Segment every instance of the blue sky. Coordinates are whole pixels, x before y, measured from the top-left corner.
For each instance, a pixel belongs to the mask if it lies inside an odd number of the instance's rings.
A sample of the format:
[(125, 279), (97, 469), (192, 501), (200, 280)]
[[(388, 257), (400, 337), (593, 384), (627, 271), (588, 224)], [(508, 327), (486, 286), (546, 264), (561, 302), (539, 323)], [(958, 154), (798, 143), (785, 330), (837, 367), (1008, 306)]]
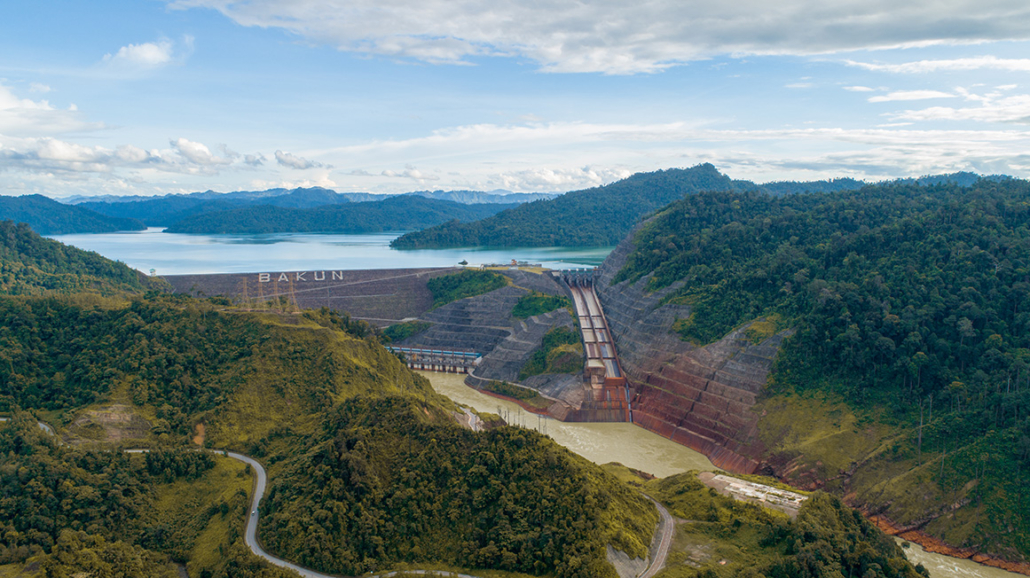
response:
[(341, 191), (401, 192), (419, 189), (562, 191), (595, 186), (638, 172), (710, 162), (732, 177), (760, 181), (848, 176), (869, 180), (965, 170), (1030, 177), (1030, 6), (1024, 2), (948, 0), (904, 6), (884, 0), (781, 0), (771, 10), (766, 2), (705, 0), (584, 1), (422, 0), (163, 0), (105, 1), (12, 0), (4, 6), (0, 35), (0, 194), (153, 194), (321, 185)]

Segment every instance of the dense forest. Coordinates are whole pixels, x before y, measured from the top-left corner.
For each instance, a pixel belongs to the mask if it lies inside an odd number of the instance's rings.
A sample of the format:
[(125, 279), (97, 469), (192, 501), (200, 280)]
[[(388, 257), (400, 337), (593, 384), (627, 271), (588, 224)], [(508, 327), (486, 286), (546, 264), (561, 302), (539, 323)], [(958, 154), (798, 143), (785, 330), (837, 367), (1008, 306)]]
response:
[(33, 230), (42, 235), (56, 235), (80, 233), (106, 233), (118, 231), (141, 230), (145, 229), (144, 223), (136, 219), (112, 217), (106, 216), (83, 207), (67, 205), (41, 195), (29, 195), (14, 197), (0, 195), (0, 221), (11, 221), (28, 224)]
[(203, 234), (256, 234), (294, 232), (321, 233), (364, 233), (424, 228), (450, 221), (466, 222), (490, 216), (512, 205), (484, 204), (468, 205), (410, 195), (400, 195), (373, 202), (339, 204), (299, 209), (258, 205), (213, 212), (206, 212), (182, 218), (168, 227), (165, 232)]
[[(639, 173), (623, 180), (600, 187), (567, 193), (556, 199), (525, 204), (479, 221), (468, 223), (448, 223), (404, 235), (391, 243), (394, 248), (410, 249), (488, 246), (613, 246), (622, 240), (641, 218), (689, 194), (706, 191), (757, 191), (776, 196), (808, 192), (839, 192), (858, 189), (866, 183), (848, 178), (809, 182), (784, 181), (759, 184), (744, 180), (733, 180), (722, 174), (712, 164), (702, 164), (689, 169), (672, 169), (650, 173)], [(913, 184), (926, 183), (952, 183), (967, 186), (978, 178), (970, 173), (955, 173), (902, 181)]]
[(399, 249), (487, 246), (612, 246), (625, 236), (640, 217), (688, 194), (704, 190), (733, 188), (733, 182), (707, 163), (687, 170), (676, 169), (641, 174), (598, 188), (569, 192), (555, 199), (527, 203), (482, 220), (464, 224), (450, 223), (404, 235), (393, 242), (392, 246)]
[(461, 567), (492, 568), (526, 573), (591, 578), (617, 576), (605, 560), (606, 543), (636, 556), (644, 556), (658, 517), (645, 498), (538, 433), (508, 427), (477, 434), (428, 417), (435, 409), (401, 398), (353, 399), (327, 413), (322, 434), (308, 441), (303, 451), (288, 459), (262, 506), (262, 536), (268, 546), (307, 566), (333, 574), (354, 575), (380, 568), (386, 563), (444, 561)]
[[(890, 450), (869, 459), (895, 472), (914, 471), (896, 486), (933, 498), (930, 502), (872, 494), (867, 499), (887, 501), (893, 517), (934, 519), (945, 511), (944, 503), (960, 502), (963, 524), (951, 524), (946, 536), (952, 544), (982, 548), (1018, 559), (1030, 555), (1030, 498), (1023, 489), (1030, 481), (1030, 183), (1023, 180), (983, 180), (966, 189), (953, 184), (927, 186), (905, 183), (866, 187), (852, 192), (774, 197), (759, 193), (710, 192), (688, 197), (663, 210), (636, 235), (635, 247), (615, 281), (635, 281), (648, 274), (651, 291), (682, 280), (686, 283), (665, 299), (691, 306), (690, 315), (674, 325), (683, 338), (700, 345), (717, 340), (734, 328), (759, 319), (779, 330), (793, 328), (775, 367), (770, 394), (840, 396), (853, 410), (894, 431)], [(849, 455), (844, 463), (862, 460), (862, 455)], [(943, 524), (929, 529), (946, 534)]]
[(111, 261), (95, 253), (81, 250), (39, 236), (26, 224), (0, 220), (0, 293), (8, 295), (37, 295), (55, 292), (67, 293), (83, 291), (96, 292), (107, 295), (120, 291), (139, 292), (150, 289), (159, 289), (166, 285), (163, 281), (146, 277), (121, 263)]

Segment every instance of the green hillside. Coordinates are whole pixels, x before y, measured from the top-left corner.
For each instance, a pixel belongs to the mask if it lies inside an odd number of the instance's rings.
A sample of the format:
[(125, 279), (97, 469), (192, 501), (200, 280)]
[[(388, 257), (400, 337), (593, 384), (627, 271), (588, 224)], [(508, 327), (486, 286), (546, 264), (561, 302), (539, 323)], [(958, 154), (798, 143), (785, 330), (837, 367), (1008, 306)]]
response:
[(161, 280), (148, 278), (121, 263), (111, 261), (95, 253), (82, 250), (40, 237), (26, 224), (0, 220), (0, 293), (11, 295), (35, 295), (56, 292), (68, 293), (86, 291), (107, 294), (124, 291), (139, 292), (149, 289), (160, 289), (165, 285)]
[(0, 195), (0, 221), (8, 220), (27, 224), (37, 233), (45, 235), (55, 235), (79, 233), (106, 233), (120, 231), (143, 230), (146, 226), (140, 221), (135, 219), (111, 217), (97, 213), (86, 208), (63, 204), (42, 195), (29, 195), (14, 197)]
[(527, 203), (482, 220), (469, 223), (448, 223), (402, 236), (392, 243), (393, 248), (410, 249), (484, 246), (607, 246), (617, 244), (631, 229), (640, 218), (687, 194), (705, 190), (724, 190), (733, 188), (733, 182), (708, 163), (687, 170), (675, 169), (639, 174), (606, 186), (567, 193), (554, 199)]
[(364, 233), (424, 228), (453, 220), (465, 222), (483, 218), (508, 208), (512, 205), (490, 204), (468, 205), (410, 195), (400, 195), (373, 202), (348, 203), (310, 208), (293, 208), (262, 205), (198, 214), (185, 217), (169, 226), (165, 231), (173, 233), (212, 234), (252, 234), (294, 232), (325, 233)]
[(746, 323), (764, 318), (762, 332), (795, 329), (778, 358), (759, 424), (768, 459), (796, 483), (822, 485), (845, 494), (901, 524), (915, 524), (953, 544), (1024, 561), (1030, 554), (1030, 497), (1023, 491), (1030, 479), (1030, 183), (1020, 180), (980, 180), (967, 189), (952, 184), (924, 187), (913, 184), (870, 186), (852, 192), (774, 197), (756, 193), (705, 193), (688, 197), (663, 210), (637, 234), (633, 251), (615, 283), (652, 274), (648, 287), (654, 290), (684, 279), (685, 284), (666, 299), (691, 306), (691, 313), (674, 326), (686, 340), (705, 345)]

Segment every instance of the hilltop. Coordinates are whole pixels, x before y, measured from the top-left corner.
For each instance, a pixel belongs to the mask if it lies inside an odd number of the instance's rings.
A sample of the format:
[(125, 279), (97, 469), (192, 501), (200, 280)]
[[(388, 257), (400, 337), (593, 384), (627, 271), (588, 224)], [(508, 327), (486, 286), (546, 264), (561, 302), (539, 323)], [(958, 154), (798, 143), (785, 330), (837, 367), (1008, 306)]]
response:
[(0, 221), (0, 293), (11, 295), (33, 295), (89, 291), (108, 295), (116, 293), (138, 293), (151, 289), (161, 289), (167, 286), (160, 280), (147, 277), (123, 264), (111, 261), (93, 252), (85, 251), (41, 237), (30, 229), (29, 224)]
[(18, 197), (0, 196), (0, 221), (8, 220), (27, 224), (36, 232), (43, 235), (54, 235), (84, 233), (106, 233), (127, 230), (142, 230), (146, 228), (142, 222), (133, 218), (123, 218), (104, 215), (86, 208), (66, 205), (41, 195), (27, 195)]

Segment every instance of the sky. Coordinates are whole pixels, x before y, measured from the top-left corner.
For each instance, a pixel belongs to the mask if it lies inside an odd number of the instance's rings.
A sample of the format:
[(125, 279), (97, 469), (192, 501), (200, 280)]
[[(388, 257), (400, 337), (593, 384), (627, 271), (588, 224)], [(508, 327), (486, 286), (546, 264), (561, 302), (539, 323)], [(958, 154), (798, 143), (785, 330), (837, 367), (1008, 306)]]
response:
[(0, 19), (0, 195), (141, 195), (314, 186), (381, 193), (456, 189), (560, 192), (598, 186), (640, 172), (710, 163), (729, 176), (758, 182), (846, 177), (875, 180), (961, 171), (1030, 177), (1030, 4), (1022, 0), (903, 2), (880, 0), (638, 0), (91, 0), (7, 0)]

